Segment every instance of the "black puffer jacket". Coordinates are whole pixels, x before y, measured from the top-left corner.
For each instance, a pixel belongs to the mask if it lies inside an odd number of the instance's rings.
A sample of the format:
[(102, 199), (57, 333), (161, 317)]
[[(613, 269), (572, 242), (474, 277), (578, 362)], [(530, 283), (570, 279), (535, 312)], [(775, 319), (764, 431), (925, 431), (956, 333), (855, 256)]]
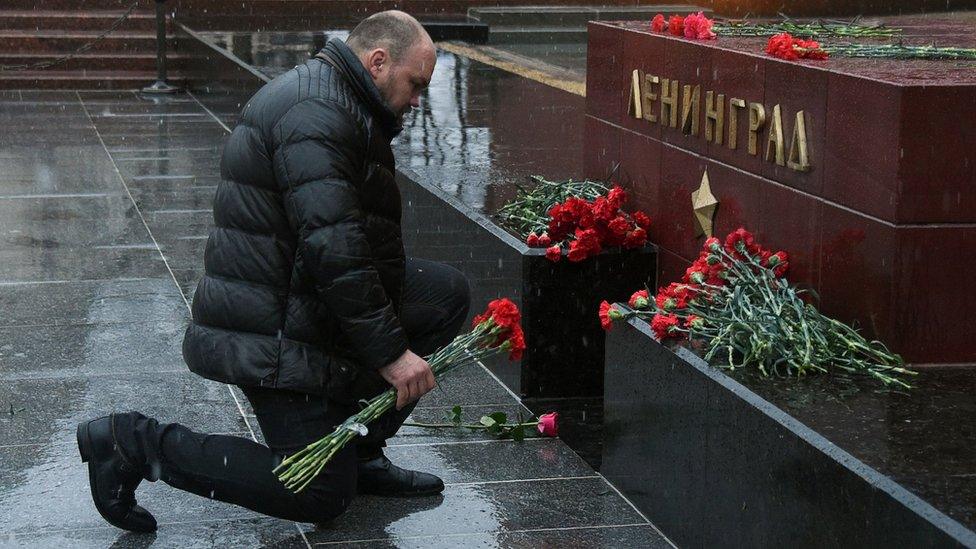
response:
[(401, 206), (390, 142), (400, 128), (362, 64), (343, 42), (332, 39), (316, 57), (268, 83), (246, 104), (240, 121), (223, 149), (221, 176), (214, 203), (215, 227), (205, 250), (205, 275), (197, 287), (192, 306), (193, 319), (184, 336), (183, 356), (191, 370), (205, 377), (230, 384), (288, 389), (352, 401), (383, 386), (375, 370), (392, 362), (408, 348), (398, 317), (405, 262), (400, 229)]

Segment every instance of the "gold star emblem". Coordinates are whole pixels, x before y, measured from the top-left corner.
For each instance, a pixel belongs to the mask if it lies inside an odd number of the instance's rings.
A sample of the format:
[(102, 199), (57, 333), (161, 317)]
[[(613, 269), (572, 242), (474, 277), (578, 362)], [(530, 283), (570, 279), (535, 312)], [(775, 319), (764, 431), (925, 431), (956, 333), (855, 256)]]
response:
[(692, 192), (692, 204), (694, 212), (696, 228), (696, 236), (706, 236), (711, 237), (713, 232), (713, 221), (719, 202), (711, 192), (709, 178), (706, 169), (703, 175), (700, 186), (697, 190)]

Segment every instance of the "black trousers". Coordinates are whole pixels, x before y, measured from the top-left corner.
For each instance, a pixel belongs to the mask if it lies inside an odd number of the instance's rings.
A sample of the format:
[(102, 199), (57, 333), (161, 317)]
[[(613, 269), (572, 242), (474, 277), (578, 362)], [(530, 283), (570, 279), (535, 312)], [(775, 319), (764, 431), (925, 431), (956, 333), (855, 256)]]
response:
[[(174, 487), (203, 496), (242, 506), (266, 515), (302, 522), (325, 522), (343, 513), (356, 493), (357, 465), (360, 460), (379, 457), (386, 440), (394, 435), (414, 406), (392, 411), (369, 426), (369, 434), (339, 452), (317, 478), (299, 494), (292, 494), (278, 480), (271, 471), (285, 456), (330, 433), (355, 410), (330, 404), (326, 399), (300, 393), (260, 388), (242, 388), (253, 407), (267, 446), (240, 437), (199, 434), (179, 424), (158, 425), (159, 454), (161, 465), (159, 478)], [(468, 312), (469, 292), (467, 281), (459, 271), (443, 264), (408, 258), (400, 321), (408, 336), (411, 350), (421, 356), (429, 354), (455, 338)]]

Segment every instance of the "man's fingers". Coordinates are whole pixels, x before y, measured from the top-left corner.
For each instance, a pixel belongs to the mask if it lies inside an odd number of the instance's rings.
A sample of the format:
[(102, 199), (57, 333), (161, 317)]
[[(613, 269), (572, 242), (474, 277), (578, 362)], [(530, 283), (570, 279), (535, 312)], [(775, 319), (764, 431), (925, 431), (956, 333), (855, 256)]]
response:
[(408, 384), (404, 384), (397, 388), (397, 397), (396, 406), (397, 410), (402, 409), (409, 401), (409, 388)]
[(436, 380), (432, 370), (428, 367), (426, 376), (428, 385), (427, 392), (433, 390), (436, 386)]

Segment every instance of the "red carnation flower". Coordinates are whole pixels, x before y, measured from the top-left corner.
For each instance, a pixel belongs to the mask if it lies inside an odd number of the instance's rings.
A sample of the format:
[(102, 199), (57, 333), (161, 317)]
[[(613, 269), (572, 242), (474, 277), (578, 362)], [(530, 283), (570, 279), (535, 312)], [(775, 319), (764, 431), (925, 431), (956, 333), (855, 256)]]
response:
[(524, 337), (524, 333), (520, 325), (516, 324), (513, 328), (509, 337), (505, 343), (509, 346), (509, 360), (521, 360), (526, 347)]
[(776, 277), (783, 277), (787, 271), (789, 266), (788, 261), (788, 254), (784, 251), (779, 251), (774, 254), (770, 255), (766, 263), (768, 267), (772, 268)]
[(599, 307), (599, 315), (601, 326), (605, 331), (609, 331), (612, 327), (612, 321), (623, 318), (623, 315), (608, 302), (604, 300), (601, 303)]
[(621, 237), (625, 237), (632, 227), (632, 223), (625, 218), (619, 215), (612, 219), (608, 225), (608, 229), (614, 234)]
[(624, 242), (624, 247), (630, 249), (639, 248), (645, 245), (647, 240), (647, 232), (642, 228), (638, 227), (628, 234)]
[(684, 18), (679, 15), (673, 15), (669, 17), (668, 25), (668, 29), (669, 33), (675, 36), (683, 36), (684, 30)]
[(551, 240), (547, 232), (543, 232), (538, 238), (538, 247), (549, 247), (551, 244)]
[(553, 262), (558, 262), (561, 258), (561, 247), (557, 244), (546, 249), (545, 255), (547, 259)]
[(651, 30), (654, 32), (662, 32), (666, 29), (665, 17), (659, 13), (655, 15), (651, 22)]
[(530, 232), (526, 239), (526, 244), (530, 247), (538, 247), (540, 243), (539, 244), (539, 239), (538, 235), (534, 232)]
[(637, 309), (642, 309), (646, 308), (649, 302), (649, 295), (648, 290), (640, 290), (632, 294), (627, 304), (632, 308)]
[(703, 252), (717, 252), (721, 247), (721, 243), (719, 239), (715, 237), (709, 237), (705, 242), (703, 246)]
[(632, 215), (632, 217), (637, 226), (647, 231), (651, 223), (651, 219), (642, 211), (635, 211)]
[(619, 209), (628, 199), (628, 195), (625, 190), (618, 186), (614, 186), (609, 192), (607, 196), (607, 200), (611, 206)]
[(651, 325), (652, 329), (659, 340), (664, 340), (670, 338), (681, 338), (681, 333), (679, 330), (679, 319), (674, 315), (664, 315), (658, 314), (653, 317)]
[(741, 257), (744, 253), (754, 257), (759, 255), (761, 249), (755, 242), (754, 236), (748, 231), (741, 227), (728, 235), (725, 242), (725, 248), (728, 253), (736, 257)]
[(775, 57), (787, 60), (796, 60), (802, 58), (821, 60), (829, 58), (828, 53), (821, 48), (818, 42), (811, 40), (796, 39), (788, 33), (782, 33), (770, 37), (767, 43), (766, 53)]
[(684, 20), (684, 36), (693, 39), (714, 39), (716, 36), (712, 30), (713, 22), (704, 15), (702, 11), (688, 15)]
[(496, 325), (510, 330), (519, 325), (521, 318), (520, 313), (516, 305), (510, 300), (506, 298), (502, 298), (491, 301), (484, 312), (473, 319), (473, 325), (476, 326), (489, 319), (491, 319)]

